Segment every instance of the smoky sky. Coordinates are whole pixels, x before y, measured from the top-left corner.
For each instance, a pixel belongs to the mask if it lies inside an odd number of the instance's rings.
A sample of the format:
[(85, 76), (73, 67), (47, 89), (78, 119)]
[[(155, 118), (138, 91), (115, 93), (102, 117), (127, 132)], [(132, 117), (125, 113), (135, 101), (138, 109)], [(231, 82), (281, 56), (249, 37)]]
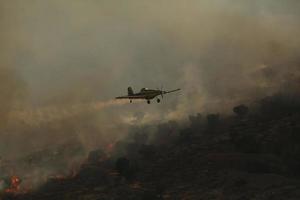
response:
[[(45, 121), (46, 125), (19, 124), (15, 126), (14, 118), (5, 132), (5, 136), (19, 135), (32, 141), (50, 142), (46, 138), (54, 135), (53, 143), (60, 137), (71, 137), (75, 135), (88, 144), (102, 141), (126, 131), (127, 125), (140, 122), (157, 122), (164, 120), (181, 119), (198, 112), (219, 112), (231, 110), (233, 105), (246, 102), (282, 91), (299, 92), (299, 81), (300, 13), (300, 3), (295, 0), (278, 1), (266, 0), (241, 1), (235, 0), (177, 0), (157, 1), (131, 0), (127, 1), (95, 0), (64, 0), (43, 1), (33, 0), (1, 0), (0, 5), (1, 44), (0, 48), (1, 82), (5, 87), (1, 87), (1, 115), (6, 116), (10, 112), (32, 122)], [(110, 102), (114, 97), (127, 93), (127, 86), (132, 86), (136, 92), (142, 87), (171, 89), (182, 88), (180, 93), (167, 95), (162, 104), (139, 102), (132, 104)], [(101, 107), (92, 111), (100, 101)]]

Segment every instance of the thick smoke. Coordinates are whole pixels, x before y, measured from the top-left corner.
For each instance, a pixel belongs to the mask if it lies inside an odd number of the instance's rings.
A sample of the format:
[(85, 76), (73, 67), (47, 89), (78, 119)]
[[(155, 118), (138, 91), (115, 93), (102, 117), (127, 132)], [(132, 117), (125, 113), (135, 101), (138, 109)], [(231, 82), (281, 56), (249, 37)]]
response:
[(8, 68), (4, 67), (0, 67), (0, 89), (1, 93), (0, 100), (1, 107), (0, 108), (0, 116), (1, 118), (0, 127), (4, 127), (8, 121), (9, 115), (11, 110), (17, 108), (18, 104), (22, 103), (21, 102), (20, 100), (24, 97), (25, 88), (24, 84), (21, 80), (20, 81), (18, 76), (13, 69)]
[[(81, 145), (87, 150), (106, 145), (115, 140), (124, 137), (132, 125), (155, 123), (163, 121), (185, 119), (188, 115), (200, 112), (228, 112), (234, 105), (255, 101), (253, 100), (280, 92), (299, 93), (300, 73), (299, 60), (300, 34), (300, 3), (295, 0), (280, 2), (268, 0), (241, 1), (231, 0), (147, 1), (141, 0), (119, 1), (59, 1), (17, 0), (13, 1), (3, 0), (0, 4), (0, 42), (0, 87), (1, 95), (0, 99), (1, 157), (10, 158), (21, 157), (46, 147), (53, 147), (73, 141)], [(167, 95), (162, 103), (149, 105), (143, 102), (130, 103), (111, 100), (116, 96), (126, 94), (127, 86), (132, 86), (136, 92), (143, 87), (171, 89), (182, 87), (181, 93)]]

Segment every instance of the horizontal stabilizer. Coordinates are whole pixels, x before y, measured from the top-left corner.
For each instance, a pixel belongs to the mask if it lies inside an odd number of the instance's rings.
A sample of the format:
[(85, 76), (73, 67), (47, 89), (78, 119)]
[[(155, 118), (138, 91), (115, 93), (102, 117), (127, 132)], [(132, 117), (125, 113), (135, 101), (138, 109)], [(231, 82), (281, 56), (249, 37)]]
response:
[(178, 89), (167, 91), (164, 92), (164, 94), (175, 92), (180, 90), (182, 90), (178, 88)]

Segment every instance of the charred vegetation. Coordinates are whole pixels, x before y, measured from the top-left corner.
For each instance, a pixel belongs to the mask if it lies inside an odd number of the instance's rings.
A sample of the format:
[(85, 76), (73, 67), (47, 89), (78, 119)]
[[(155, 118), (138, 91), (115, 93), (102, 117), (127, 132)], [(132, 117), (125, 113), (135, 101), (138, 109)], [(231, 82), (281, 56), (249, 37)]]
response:
[[(199, 114), (189, 117), (190, 123), (181, 127), (175, 122), (164, 123), (157, 126), (154, 132), (142, 127), (136, 129), (123, 140), (116, 143), (110, 156), (102, 149), (92, 151), (76, 173), (71, 176), (57, 177), (50, 179), (42, 186), (34, 191), (3, 193), (2, 199), (80, 199), (84, 198), (95, 199), (179, 199), (183, 198), (190, 199), (242, 199), (251, 197), (261, 199), (286, 199), (300, 198), (300, 164), (299, 160), (300, 152), (299, 122), (300, 118), (300, 101), (292, 100), (288, 97), (275, 95), (262, 100), (257, 108), (252, 108), (242, 104), (233, 108), (232, 116), (222, 116), (218, 114), (208, 114), (206, 118)], [(11, 187), (17, 191), (19, 186)]]

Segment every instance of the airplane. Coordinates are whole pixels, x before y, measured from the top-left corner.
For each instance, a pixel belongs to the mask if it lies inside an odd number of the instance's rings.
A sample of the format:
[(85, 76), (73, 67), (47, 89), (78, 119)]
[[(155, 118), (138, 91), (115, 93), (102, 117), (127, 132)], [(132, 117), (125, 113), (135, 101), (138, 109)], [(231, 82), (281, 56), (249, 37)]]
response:
[(169, 90), (171, 91), (165, 91), (157, 89), (157, 90), (145, 88), (142, 88), (139, 93), (134, 93), (132, 87), (128, 87), (128, 95), (126, 96), (120, 96), (115, 98), (118, 99), (129, 99), (131, 104), (133, 99), (143, 99), (147, 100), (148, 105), (149, 104), (151, 103), (150, 99), (151, 100), (157, 97), (157, 104), (158, 102), (159, 104), (161, 100), (158, 98), (159, 94), (163, 99), (163, 95), (166, 94), (178, 91), (181, 89)]

